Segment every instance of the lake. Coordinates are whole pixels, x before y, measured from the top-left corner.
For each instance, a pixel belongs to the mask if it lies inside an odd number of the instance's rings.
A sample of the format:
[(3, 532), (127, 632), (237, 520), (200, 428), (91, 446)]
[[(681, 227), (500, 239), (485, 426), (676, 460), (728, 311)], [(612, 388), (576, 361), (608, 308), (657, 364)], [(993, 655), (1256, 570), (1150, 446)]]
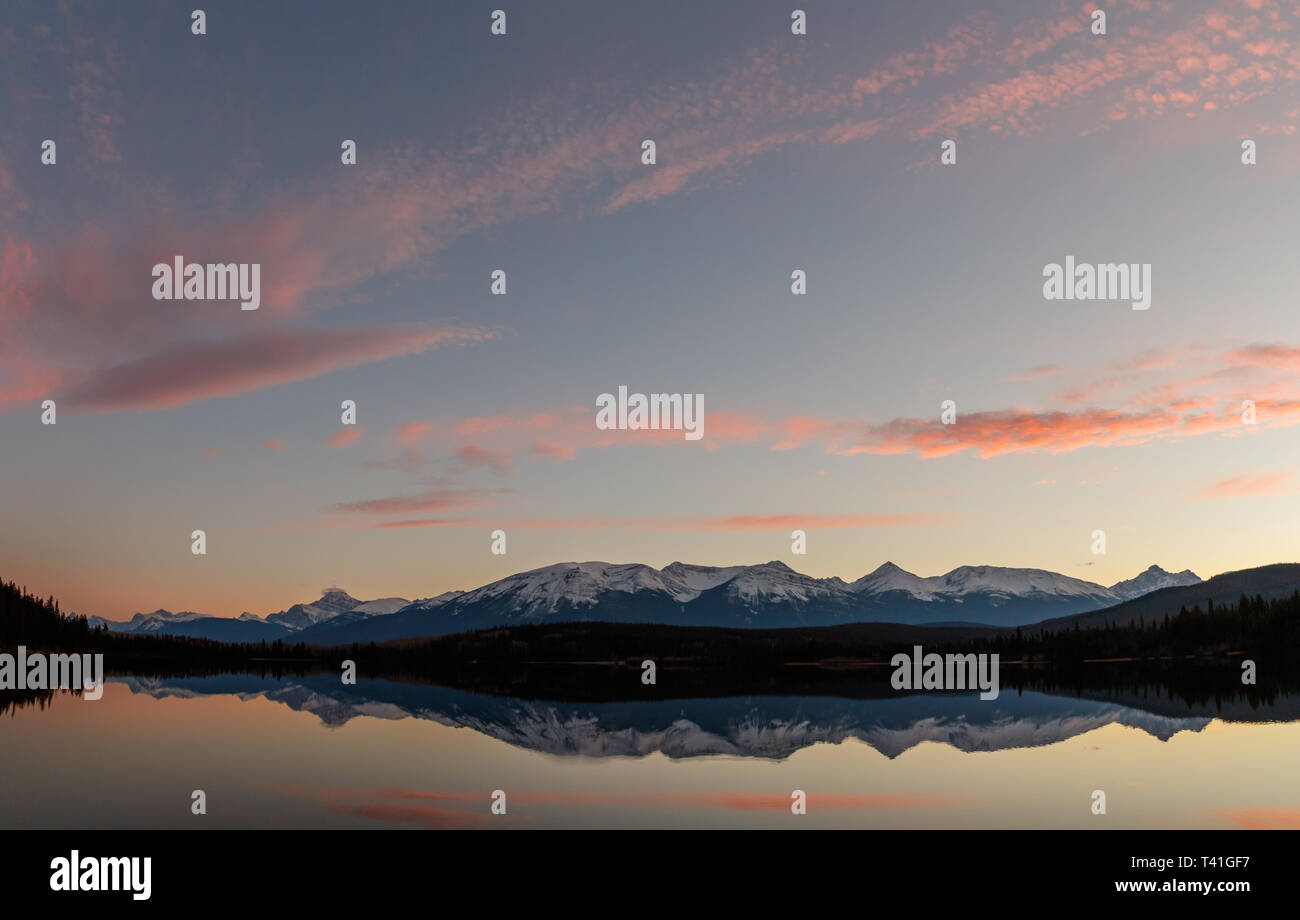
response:
[[(110, 677), (98, 702), (56, 692), (40, 704), (13, 706), (0, 719), (6, 767), (0, 794), (0, 824), (12, 828), (377, 828), (605, 827), (1068, 828), (1300, 828), (1300, 695), (1281, 694), (1262, 704), (1239, 699), (1193, 705), (1157, 691), (1062, 695), (1006, 688), (997, 700), (981, 701), (976, 694), (923, 694), (867, 699), (809, 696), (763, 696), (597, 702), (525, 700), (413, 683), (361, 678), (355, 686), (343, 686), (335, 673), (298, 676)], [(192, 791), (205, 791), (207, 814), (191, 814)], [(1106, 794), (1106, 815), (1092, 814), (1094, 789)], [(804, 792), (807, 814), (791, 813), (794, 790)], [(505, 814), (492, 814), (493, 792), (505, 792)]]

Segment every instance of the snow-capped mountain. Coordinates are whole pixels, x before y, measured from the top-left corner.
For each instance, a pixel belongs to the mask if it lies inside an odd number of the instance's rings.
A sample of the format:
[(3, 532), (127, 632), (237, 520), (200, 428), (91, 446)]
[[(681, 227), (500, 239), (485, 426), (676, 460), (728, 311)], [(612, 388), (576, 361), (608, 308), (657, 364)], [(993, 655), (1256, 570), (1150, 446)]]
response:
[(739, 575), (745, 570), (745, 566), (716, 567), (694, 565), (674, 562), (660, 570), (660, 576), (674, 597), (684, 603), (694, 599), (704, 592), (720, 585)]
[(1104, 586), (1046, 570), (989, 566), (962, 566), (938, 576), (918, 577), (889, 562), (849, 586), (859, 599), (865, 619), (912, 623), (971, 623), (1002, 626), (1023, 625), (1052, 616), (1061, 616), (1104, 608), (1120, 602), (1121, 598)]
[(681, 606), (725, 586), (728, 600), (755, 609), (774, 602), (806, 603), (816, 598), (842, 594), (848, 586), (839, 578), (817, 579), (796, 572), (780, 561), (752, 566), (711, 567), (672, 563), (661, 571), (644, 564), (562, 563), (515, 575), (465, 593), (454, 600), (453, 607), (467, 607), (475, 604), (505, 602), (507, 611), (529, 618), (569, 609), (593, 607), (615, 595), (662, 596)]
[(925, 601), (948, 600), (959, 603), (967, 596), (986, 596), (994, 606), (998, 599), (1037, 597), (1068, 598), (1087, 598), (1106, 603), (1117, 603), (1120, 599), (1114, 592), (1100, 585), (1045, 570), (986, 566), (962, 566), (943, 575), (923, 578), (907, 572), (892, 563), (887, 562), (875, 571), (853, 583), (850, 587), (855, 593), (870, 597), (905, 595), (911, 599)]
[(921, 577), (888, 562), (854, 582), (803, 575), (779, 560), (758, 565), (702, 566), (675, 562), (661, 569), (639, 563), (569, 562), (514, 574), (469, 591), (453, 591), (410, 603), (398, 597), (363, 602), (336, 588), (326, 589), (320, 599), (263, 617), (246, 614), (235, 620), (184, 613), (137, 614), (129, 623), (107, 623), (110, 629), (127, 632), (157, 632), (244, 641), (287, 639), (322, 644), (341, 644), (438, 635), (480, 628), (569, 621), (594, 621), (758, 628), (831, 625), (858, 622), (887, 622), (920, 625), (950, 623), (1015, 626), (1107, 608), (1156, 589), (1200, 582), (1190, 570), (1173, 575), (1156, 566), (1111, 588), (1046, 570), (989, 566), (961, 566), (942, 575)]
[(396, 597), (362, 601), (337, 588), (326, 588), (319, 600), (310, 603), (294, 605), (287, 610), (262, 617), (246, 612), (234, 619), (187, 612), (174, 614), (162, 609), (150, 614), (137, 613), (129, 621), (116, 622), (97, 617), (88, 618), (92, 627), (104, 625), (112, 631), (142, 634), (168, 634), (220, 639), (227, 641), (252, 641), (286, 638), (308, 628), (346, 616), (354, 620), (368, 617), (390, 615), (410, 605), (410, 601)]
[(855, 622), (890, 622), (910, 624), (965, 623), (1004, 626), (1023, 625), (1112, 606), (1125, 598), (1102, 585), (1044, 570), (965, 565), (940, 576), (919, 577), (889, 562), (851, 584), (837, 577), (818, 578), (799, 573), (780, 561), (758, 565), (710, 567), (675, 562), (659, 570), (645, 564), (561, 563), (515, 574), (470, 591), (414, 604), (390, 616), (356, 622), (341, 618), (304, 631), (299, 638), (326, 645), (437, 635), (481, 628), (549, 622), (588, 621), (767, 628), (830, 625)]
[(457, 605), (507, 602), (509, 610), (530, 613), (552, 613), (567, 607), (594, 607), (604, 593), (635, 594), (640, 591), (668, 592), (658, 571), (646, 565), (636, 564), (613, 565), (599, 562), (557, 564), (513, 575), (465, 593), (455, 600)]
[(962, 566), (930, 582), (936, 585), (936, 594), (957, 598), (973, 595), (983, 595), (993, 598), (1022, 598), (1035, 596), (1069, 598), (1089, 598), (1102, 602), (1115, 600), (1113, 593), (1100, 585), (1044, 570), (987, 566)]
[(173, 613), (159, 608), (151, 614), (137, 613), (132, 616), (131, 620), (121, 623), (94, 616), (87, 617), (90, 626), (95, 629), (100, 625), (107, 625), (110, 629), (120, 632), (153, 633), (164, 631), (167, 625), (188, 622), (201, 618), (202, 614), (190, 612)]
[(922, 578), (906, 571), (891, 562), (886, 562), (872, 572), (853, 582), (849, 587), (854, 593), (869, 596), (882, 596), (897, 593), (917, 600), (928, 601), (934, 598), (931, 582), (938, 579)]
[(1189, 570), (1171, 574), (1157, 565), (1153, 565), (1136, 577), (1119, 582), (1111, 586), (1110, 590), (1122, 600), (1126, 601), (1168, 587), (1180, 587), (1198, 584), (1202, 582), (1201, 578)]
[(844, 601), (848, 593), (848, 585), (838, 577), (819, 579), (798, 573), (782, 562), (774, 561), (763, 565), (745, 567), (717, 587), (724, 586), (728, 602), (758, 613), (776, 604), (789, 604), (797, 607), (817, 603), (839, 603)]
[(466, 592), (459, 590), (454, 590), (432, 597), (418, 600), (411, 602), (408, 606), (412, 608), (429, 609), (439, 606), (451, 600), (464, 594)]
[(351, 596), (347, 592), (337, 588), (326, 588), (320, 599), (309, 604), (296, 604), (287, 610), (265, 616), (265, 621), (282, 626), (292, 631), (301, 630), (333, 619), (344, 613), (356, 612), (368, 615), (384, 615), (394, 613), (411, 603), (407, 599), (392, 597), (363, 602)]

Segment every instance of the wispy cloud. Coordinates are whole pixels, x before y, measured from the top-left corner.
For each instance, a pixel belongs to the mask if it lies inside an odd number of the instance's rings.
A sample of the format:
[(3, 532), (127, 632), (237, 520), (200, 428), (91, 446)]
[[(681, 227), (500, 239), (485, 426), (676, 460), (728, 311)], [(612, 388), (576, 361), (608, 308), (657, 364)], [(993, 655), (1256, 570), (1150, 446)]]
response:
[[(678, 431), (599, 430), (594, 425), (594, 410), (575, 406), (550, 410), (444, 420), (422, 419), (398, 425), (392, 437), (409, 449), (417, 443), (452, 454), (456, 473), (486, 467), (504, 475), (523, 459), (546, 457), (567, 461), (585, 450), (616, 448), (719, 448), (753, 447), (782, 451), (813, 447), (835, 455), (913, 455), (929, 459), (968, 453), (984, 459), (1023, 453), (1063, 454), (1089, 448), (1125, 447), (1214, 434), (1237, 437), (1254, 430), (1300, 425), (1300, 349), (1279, 345), (1257, 345), (1217, 352), (1194, 346), (1178, 350), (1149, 350), (1109, 363), (1096, 371), (1082, 370), (1082, 378), (1058, 396), (1069, 408), (1007, 408), (960, 412), (953, 424), (943, 424), (937, 411), (933, 417), (901, 417), (881, 421), (801, 415), (766, 420), (758, 410), (716, 411), (706, 414), (702, 442), (685, 442)], [(1067, 371), (1054, 364), (1031, 373), (1026, 379), (1061, 376)]]
[(1035, 367), (1020, 373), (1009, 375), (1003, 379), (1009, 382), (1023, 382), (1037, 379), (1053, 375), (1062, 371), (1062, 366), (1053, 364)]
[(371, 514), (393, 514), (427, 512), (435, 512), (450, 509), (479, 508), (491, 505), (502, 495), (502, 491), (474, 490), (432, 490), (426, 492), (337, 504), (328, 509), (335, 512)]
[(345, 426), (333, 435), (327, 440), (327, 444), (331, 447), (336, 448), (343, 448), (348, 447), (356, 443), (360, 438), (361, 434), (359, 428), (355, 426)]
[[(1177, 4), (1126, 6), (1124, 26), (1098, 42), (1087, 33), (1087, 10), (1055, 11), (1007, 27), (978, 11), (911, 48), (859, 64), (830, 56), (820, 65), (784, 46), (758, 48), (716, 66), (707, 78), (656, 83), (654, 89), (616, 75), (589, 93), (591, 104), (577, 109), (560, 87), (542, 86), (490, 117), (450, 132), (436, 150), (396, 144), (368, 152), (366, 168), (347, 184), (321, 172), (285, 181), (253, 178), (242, 211), (188, 213), (152, 200), (135, 215), (123, 215), (116, 201), (72, 224), (43, 217), (24, 238), (7, 235), (0, 289), (0, 325), (24, 344), (25, 363), (4, 369), (0, 400), (19, 402), (72, 379), (85, 366), (124, 368), (75, 389), (86, 405), (96, 403), (88, 387), (101, 383), (131, 395), (102, 397), (99, 405), (149, 409), (183, 404), (125, 377), (168, 366), (177, 356), (200, 353), (214, 335), (231, 335), (232, 318), (218, 311), (166, 312), (157, 305), (138, 306), (153, 263), (181, 252), (192, 258), (264, 264), (263, 302), (268, 315), (293, 319), (356, 296), (360, 286), (376, 277), (418, 268), (466, 235), (548, 212), (610, 213), (689, 193), (712, 181), (729, 179), (745, 164), (793, 145), (864, 143), (884, 133), (918, 139), (965, 132), (1078, 134), (1125, 120), (1192, 117), (1291, 89), (1300, 81), (1300, 52), (1288, 28), (1289, 8), (1279, 0), (1244, 0), (1204, 14)], [(67, 17), (49, 44), (69, 60), (66, 89), (94, 155), (122, 169), (123, 105), (115, 83), (120, 53), (111, 36), (90, 40), (77, 32), (76, 17)], [(249, 360), (236, 383), (213, 391), (226, 396), (279, 380), (271, 367), (255, 368)], [(26, 199), (12, 171), (0, 161), (0, 209)], [(634, 152), (648, 133), (659, 143), (660, 162), (653, 170), (640, 166)], [(23, 99), (22, 68), (11, 74), (10, 102)], [(35, 296), (45, 309), (34, 318), (26, 306)]]
[(249, 334), (222, 341), (186, 344), (145, 358), (90, 373), (58, 395), (73, 412), (106, 412), (133, 409), (172, 408), (219, 396), (232, 396), (271, 386), (312, 378), (338, 369), (419, 353), (439, 345), (479, 342), (492, 336), (490, 331), (469, 327), (418, 327), (399, 325), (336, 329), (312, 329)]
[(1289, 482), (1295, 477), (1295, 471), (1275, 471), (1255, 474), (1244, 474), (1223, 479), (1195, 494), (1194, 499), (1200, 500), (1275, 496), (1300, 492), (1300, 488)]
[(741, 532), (787, 531), (793, 528), (840, 529), (920, 527), (951, 521), (957, 515), (948, 513), (893, 513), (833, 514), (811, 512), (764, 515), (739, 515), (723, 517), (660, 516), (622, 517), (569, 517), (497, 516), (474, 518), (445, 518), (411, 519), (379, 522), (371, 526), (379, 529), (484, 527), (488, 525), (519, 530), (561, 530), (626, 529), (644, 532), (688, 532), (692, 531)]

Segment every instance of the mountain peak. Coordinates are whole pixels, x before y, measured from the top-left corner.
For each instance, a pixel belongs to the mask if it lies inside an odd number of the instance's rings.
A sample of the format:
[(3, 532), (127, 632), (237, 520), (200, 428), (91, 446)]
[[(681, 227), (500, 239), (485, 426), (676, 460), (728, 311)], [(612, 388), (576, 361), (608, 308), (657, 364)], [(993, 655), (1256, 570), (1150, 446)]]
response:
[(1110, 587), (1111, 591), (1124, 601), (1168, 587), (1182, 587), (1200, 583), (1203, 580), (1189, 569), (1176, 573), (1172, 573), (1157, 565), (1153, 564), (1137, 576), (1118, 582)]
[(887, 561), (868, 574), (860, 578), (848, 586), (849, 590), (861, 595), (868, 596), (887, 594), (891, 592), (901, 592), (919, 600), (928, 600), (932, 598), (930, 579), (923, 579), (891, 562)]

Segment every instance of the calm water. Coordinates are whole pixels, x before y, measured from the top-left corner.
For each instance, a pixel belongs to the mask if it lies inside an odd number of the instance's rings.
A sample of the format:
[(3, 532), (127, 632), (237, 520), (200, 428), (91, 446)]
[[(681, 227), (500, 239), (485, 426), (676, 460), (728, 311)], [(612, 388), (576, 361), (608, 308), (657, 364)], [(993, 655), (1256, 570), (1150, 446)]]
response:
[[(1288, 696), (1257, 710), (1244, 703), (1193, 708), (1163, 696), (1087, 699), (1005, 690), (999, 700), (981, 703), (976, 696), (921, 695), (875, 700), (771, 696), (614, 703), (562, 703), (494, 697), (431, 686), (363, 679), (354, 687), (340, 686), (337, 676), (275, 677), (225, 675), (189, 678), (110, 678), (101, 701), (59, 693), (46, 705), (12, 709), (0, 719), (5, 771), (0, 790), (0, 827), (1059, 827), (1300, 827), (1300, 720), (1300, 697)], [(191, 791), (207, 792), (208, 815), (190, 814)], [(506, 793), (507, 815), (490, 814), (490, 796), (498, 788)], [(791, 815), (791, 791), (807, 793), (808, 814)], [(1090, 813), (1094, 789), (1107, 792), (1107, 815)]]

